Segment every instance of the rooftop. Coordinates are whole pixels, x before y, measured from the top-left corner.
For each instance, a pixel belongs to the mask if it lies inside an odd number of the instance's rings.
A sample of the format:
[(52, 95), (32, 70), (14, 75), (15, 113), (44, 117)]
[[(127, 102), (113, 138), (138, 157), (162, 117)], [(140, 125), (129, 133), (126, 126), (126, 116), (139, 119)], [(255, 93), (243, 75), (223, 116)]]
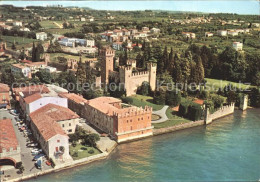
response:
[(67, 99), (75, 101), (77, 103), (82, 103), (83, 101), (83, 103), (87, 101), (86, 99), (85, 99), (81, 96), (74, 93), (60, 93), (59, 96), (63, 98), (67, 98)]
[(0, 153), (2, 153), (3, 149), (7, 149), (5, 150), (10, 151), (10, 148), (17, 149), (18, 145), (18, 142), (15, 133), (12, 123), (11, 119), (6, 119), (4, 120), (0, 120)]
[(10, 87), (6, 84), (0, 83), (0, 92), (9, 92), (10, 91)]
[(40, 93), (36, 93), (34, 94), (33, 94), (25, 98), (24, 99), (27, 104), (29, 104), (43, 97), (41, 95)]
[(79, 116), (69, 109), (67, 108), (52, 104), (48, 104), (30, 114), (30, 117), (32, 121), (36, 126), (43, 137), (46, 141), (58, 134), (66, 136), (68, 135), (65, 132), (57, 122), (59, 121), (68, 120), (79, 118)]

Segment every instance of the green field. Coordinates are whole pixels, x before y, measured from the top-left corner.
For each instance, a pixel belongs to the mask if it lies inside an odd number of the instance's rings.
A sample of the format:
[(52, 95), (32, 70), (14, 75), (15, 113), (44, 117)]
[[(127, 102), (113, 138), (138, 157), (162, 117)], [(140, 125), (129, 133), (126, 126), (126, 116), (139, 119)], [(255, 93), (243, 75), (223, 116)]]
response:
[(159, 110), (163, 108), (163, 105), (157, 105), (152, 103), (153, 99), (153, 98), (149, 96), (137, 95), (139, 94), (132, 96), (129, 97), (133, 99), (133, 101), (132, 105), (140, 107), (142, 106), (143, 107), (147, 106), (145, 105), (152, 107), (154, 111)]
[(17, 49), (21, 49), (23, 47), (31, 47), (33, 42), (37, 42), (39, 40), (26, 38), (22, 37), (10, 36), (2, 36), (3, 41), (7, 42), (7, 46), (10, 47), (11, 47), (14, 42), (15, 42), (15, 45)]
[[(97, 149), (93, 147), (85, 146), (84, 146), (80, 144), (78, 144), (74, 147), (71, 145), (69, 146), (70, 154), (74, 160), (78, 160), (79, 159), (84, 158), (95, 155), (102, 153)], [(77, 157), (72, 155), (76, 152), (78, 153), (78, 156)], [(90, 155), (89, 151), (92, 150), (95, 152), (91, 154)]]
[(61, 21), (41, 21), (40, 24), (43, 28), (47, 29), (56, 28), (60, 28), (57, 24), (53, 23), (55, 22), (59, 24), (60, 25), (62, 25), (63, 22)]
[(248, 89), (249, 87), (250, 86), (242, 83), (238, 83), (229, 81), (221, 80), (206, 78), (204, 79), (207, 81), (206, 85), (210, 92), (211, 91), (215, 91), (219, 89), (220, 88), (224, 88), (226, 85), (231, 84), (234, 86), (236, 86), (238, 88), (244, 89)]

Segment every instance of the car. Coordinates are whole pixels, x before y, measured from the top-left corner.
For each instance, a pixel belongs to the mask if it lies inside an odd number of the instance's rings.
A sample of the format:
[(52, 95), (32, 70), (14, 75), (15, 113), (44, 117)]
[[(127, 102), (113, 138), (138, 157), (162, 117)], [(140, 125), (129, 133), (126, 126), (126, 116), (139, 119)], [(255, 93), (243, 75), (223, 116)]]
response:
[(41, 160), (37, 160), (35, 163), (35, 165), (37, 169), (41, 169), (42, 167), (42, 161)]
[(45, 162), (47, 166), (51, 166), (51, 162), (48, 160)]
[(45, 154), (41, 153), (37, 154), (39, 155), (34, 156), (33, 160), (36, 161), (43, 158), (44, 156), (45, 158)]
[(16, 110), (10, 110), (9, 113), (13, 115), (18, 116), (19, 115)]
[(29, 147), (37, 147), (38, 145), (38, 143), (30, 143), (26, 145)]

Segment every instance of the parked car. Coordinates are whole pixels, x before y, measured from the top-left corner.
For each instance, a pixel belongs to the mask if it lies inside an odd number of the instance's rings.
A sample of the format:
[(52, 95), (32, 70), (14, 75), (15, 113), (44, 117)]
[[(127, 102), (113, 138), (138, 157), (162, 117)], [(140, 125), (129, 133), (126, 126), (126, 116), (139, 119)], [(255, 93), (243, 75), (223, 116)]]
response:
[(35, 163), (35, 165), (37, 169), (41, 169), (42, 167), (42, 160), (37, 160)]
[(41, 158), (45, 156), (45, 155), (46, 154), (40, 153), (34, 157), (33, 160), (35, 161), (40, 159)]
[(30, 143), (26, 145), (29, 147), (37, 147), (38, 145), (38, 143)]
[(13, 115), (18, 116), (19, 115), (17, 111), (15, 110), (10, 110), (9, 113)]

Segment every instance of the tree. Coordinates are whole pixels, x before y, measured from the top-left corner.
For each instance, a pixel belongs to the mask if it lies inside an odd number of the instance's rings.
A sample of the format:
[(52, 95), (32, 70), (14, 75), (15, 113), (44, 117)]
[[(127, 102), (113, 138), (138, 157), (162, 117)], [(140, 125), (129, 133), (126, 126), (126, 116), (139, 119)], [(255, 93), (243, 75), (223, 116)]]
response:
[(77, 72), (76, 70), (77, 81), (82, 84), (85, 83), (86, 83), (86, 78), (87, 76), (86, 71), (86, 67), (85, 63), (82, 62), (81, 57), (80, 58), (78, 65)]
[(173, 74), (174, 66), (174, 60), (173, 53), (173, 49), (171, 46), (171, 50), (169, 54), (168, 62), (167, 66), (167, 70), (170, 74), (171, 76)]
[(89, 134), (85, 137), (84, 138), (82, 143), (85, 145), (88, 145), (92, 147), (96, 147), (96, 142), (100, 140), (100, 139), (99, 135), (95, 133), (90, 133), (92, 134)]
[(41, 43), (39, 42), (37, 45), (37, 49), (40, 54), (43, 54), (44, 53), (44, 49)]
[(32, 54), (32, 59), (33, 63), (35, 59), (36, 61), (36, 50), (35, 43), (33, 41)]
[(159, 46), (155, 47), (155, 48), (153, 52), (153, 57), (157, 62), (157, 74), (162, 74), (164, 71), (164, 60), (162, 58), (162, 53), (161, 48), (162, 47)]
[(139, 87), (138, 86), (137, 93), (137, 94), (144, 95), (146, 96), (150, 94), (151, 90), (150, 85), (148, 82), (145, 81), (141, 83), (143, 84)]
[(12, 45), (12, 50), (16, 50), (16, 47), (14, 43)]
[(181, 65), (179, 58), (177, 54), (175, 54), (174, 61), (175, 59), (174, 66), (173, 74), (172, 76), (175, 83), (182, 83), (183, 78), (182, 74)]
[(49, 53), (57, 53), (62, 52), (62, 49), (60, 45), (56, 40), (55, 42), (50, 44), (47, 51)]
[(162, 57), (162, 61), (164, 66), (163, 70), (164, 69), (163, 71), (167, 70), (167, 69), (169, 65), (169, 59), (168, 55), (167, 46), (165, 46), (164, 51)]
[(204, 69), (201, 58), (200, 57), (199, 55), (198, 58), (196, 62), (196, 70), (195, 68), (197, 75), (196, 82), (197, 84), (201, 83), (204, 79)]
[(52, 79), (52, 77), (50, 73), (51, 72), (49, 72), (45, 70), (41, 70), (37, 72), (36, 75), (42, 83), (45, 83), (50, 84)]
[(189, 60), (187, 59), (189, 58), (182, 58), (181, 61), (181, 68), (183, 80), (183, 83), (186, 84), (189, 79), (189, 78), (191, 71), (191, 65)]
[(157, 90), (156, 90), (154, 95), (153, 102), (156, 104), (161, 105), (165, 105), (165, 92), (161, 89)]
[(165, 96), (166, 102), (166, 104), (170, 106), (174, 107), (179, 105), (181, 101), (181, 92), (179, 90), (175, 89), (171, 90), (170, 90), (166, 92), (166, 98)]

